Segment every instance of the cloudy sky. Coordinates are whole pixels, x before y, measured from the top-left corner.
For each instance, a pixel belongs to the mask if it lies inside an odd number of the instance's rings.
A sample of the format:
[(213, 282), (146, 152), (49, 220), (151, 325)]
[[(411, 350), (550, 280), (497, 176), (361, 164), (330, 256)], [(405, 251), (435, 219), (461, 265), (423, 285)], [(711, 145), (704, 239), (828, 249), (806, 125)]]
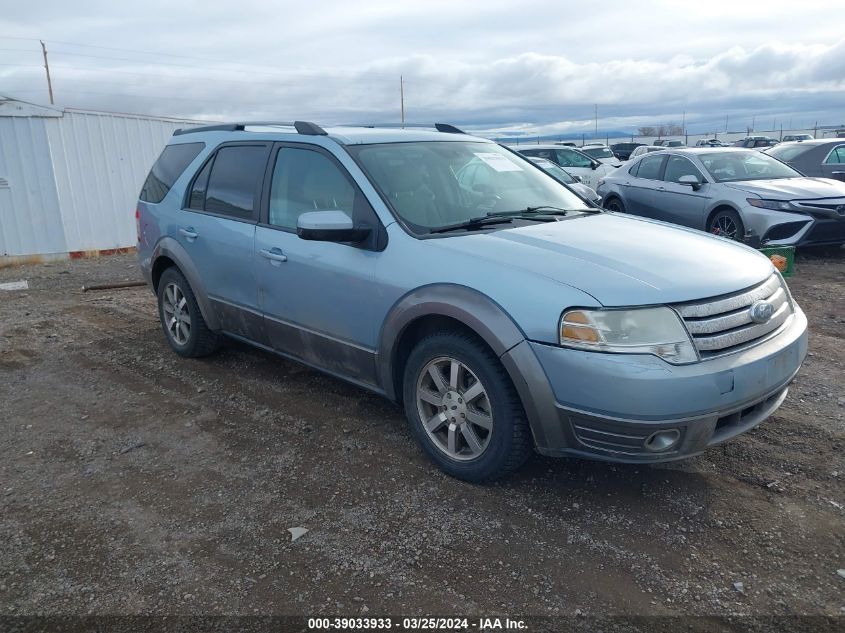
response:
[(0, 94), (40, 103), (48, 102), (39, 38), (48, 46), (56, 105), (207, 119), (308, 119), (323, 123), (394, 122), (400, 119), (399, 77), (404, 76), (406, 121), (449, 121), (489, 135), (508, 133), (542, 134), (592, 131), (596, 103), (600, 130), (630, 130), (642, 125), (685, 121), (690, 133), (724, 129), (726, 116), (731, 130), (744, 130), (754, 122), (755, 130), (845, 122), (845, 14), (841, 0), (763, 1), (603, 0), (599, 2), (394, 0), (297, 2), (257, 0), (203, 2), (46, 0), (29, 2), (4, 0), (0, 12)]

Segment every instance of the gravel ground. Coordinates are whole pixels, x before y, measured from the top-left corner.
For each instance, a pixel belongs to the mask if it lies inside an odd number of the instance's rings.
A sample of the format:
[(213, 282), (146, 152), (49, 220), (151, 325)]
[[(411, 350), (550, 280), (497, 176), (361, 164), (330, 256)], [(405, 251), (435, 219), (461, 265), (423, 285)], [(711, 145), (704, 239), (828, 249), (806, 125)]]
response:
[[(30, 289), (0, 293), (0, 614), (52, 614), (440, 614), (596, 615), (601, 614), (842, 615), (845, 611), (845, 469), (845, 249), (828, 249), (801, 256), (790, 286), (811, 320), (810, 354), (783, 407), (757, 430), (692, 460), (649, 468), (536, 457), (511, 479), (479, 487), (448, 478), (431, 466), (414, 443), (398, 407), (355, 387), (235, 342), (207, 360), (184, 360), (170, 352), (157, 322), (154, 298), (147, 288), (81, 293), (81, 284), (139, 278), (133, 255), (0, 270), (0, 283), (28, 279)], [(293, 542), (289, 528), (309, 530)]]

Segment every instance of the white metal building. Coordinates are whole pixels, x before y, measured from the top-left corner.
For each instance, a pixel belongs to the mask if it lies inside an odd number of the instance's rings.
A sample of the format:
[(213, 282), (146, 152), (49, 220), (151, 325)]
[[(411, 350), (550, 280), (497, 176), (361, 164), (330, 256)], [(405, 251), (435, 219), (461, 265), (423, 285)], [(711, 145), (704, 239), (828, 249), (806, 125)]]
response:
[(0, 97), (0, 265), (34, 259), (59, 259), (73, 253), (127, 248), (136, 245), (134, 211), (139, 191), (150, 168), (175, 129), (199, 123), (194, 121), (125, 114), (53, 108)]

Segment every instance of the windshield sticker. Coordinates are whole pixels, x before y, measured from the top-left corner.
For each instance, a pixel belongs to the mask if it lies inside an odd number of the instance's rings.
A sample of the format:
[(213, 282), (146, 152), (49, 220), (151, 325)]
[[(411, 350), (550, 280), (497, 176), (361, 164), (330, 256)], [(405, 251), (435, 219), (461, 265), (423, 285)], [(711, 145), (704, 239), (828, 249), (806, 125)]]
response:
[(497, 153), (482, 153), (474, 153), (476, 157), (482, 160), (496, 171), (501, 172), (522, 171), (522, 168), (505, 156)]

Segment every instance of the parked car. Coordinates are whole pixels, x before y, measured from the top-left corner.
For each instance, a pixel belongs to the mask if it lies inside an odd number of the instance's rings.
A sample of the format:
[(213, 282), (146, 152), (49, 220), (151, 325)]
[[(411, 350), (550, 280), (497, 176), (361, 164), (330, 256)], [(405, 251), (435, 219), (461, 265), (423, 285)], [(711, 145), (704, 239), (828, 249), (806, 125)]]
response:
[(615, 168), (596, 159), (575, 148), (551, 144), (547, 145), (529, 145), (511, 146), (512, 149), (526, 156), (544, 158), (550, 160), (564, 169), (573, 176), (578, 176), (584, 184), (594, 189), (601, 178), (607, 174), (611, 173)]
[(553, 162), (547, 159), (535, 157), (529, 157), (530, 161), (541, 168), (554, 178), (565, 184), (579, 195), (599, 206), (601, 199), (593, 189), (582, 183), (580, 179), (573, 176)]
[(803, 141), (812, 140), (815, 138), (809, 134), (796, 134), (792, 135), (784, 135), (780, 142), (788, 142)]
[(601, 144), (592, 144), (590, 145), (586, 145), (581, 148), (581, 151), (591, 157), (605, 164), (615, 167), (619, 167), (622, 163), (614, 154), (608, 146)]
[(661, 146), (648, 145), (644, 145), (634, 149), (632, 152), (629, 160), (637, 157), (647, 153), (664, 150), (665, 148)]
[(656, 139), (653, 144), (654, 146), (671, 147), (683, 147), (686, 145), (683, 141), (675, 139)]
[[(739, 244), (655, 222), (599, 211), (522, 157), (493, 142), (459, 133), (414, 129), (330, 128), (298, 121), (293, 124), (223, 124), (177, 131), (158, 159), (143, 187), (136, 212), (140, 269), (156, 294), (163, 333), (174, 353), (188, 358), (209, 355), (226, 335), (307, 365), (399, 402), (421, 447), (446, 473), (475, 482), (517, 469), (533, 451), (627, 462), (658, 462), (691, 456), (757, 426), (781, 405), (807, 351), (807, 320), (768, 258)], [(330, 470), (340, 412), (324, 411), (317, 431)], [(320, 401), (319, 393), (302, 392), (303, 407)]]
[(818, 139), (806, 141), (783, 143), (763, 151), (768, 154), (788, 164), (806, 176), (829, 178), (845, 181), (845, 140)]
[(622, 142), (610, 145), (610, 148), (614, 155), (621, 161), (627, 161), (630, 157), (632, 151), (641, 146), (646, 144), (635, 142)]
[(770, 137), (762, 136), (749, 136), (733, 142), (733, 146), (745, 148), (764, 149), (778, 144), (777, 140)]
[(727, 145), (720, 140), (715, 138), (711, 139), (701, 139), (697, 140), (695, 146), (698, 147), (723, 147)]
[(603, 178), (597, 190), (606, 208), (683, 225), (738, 240), (785, 245), (845, 244), (845, 184), (831, 180), (807, 178), (789, 166), (762, 152), (735, 148), (688, 148), (647, 155)]

